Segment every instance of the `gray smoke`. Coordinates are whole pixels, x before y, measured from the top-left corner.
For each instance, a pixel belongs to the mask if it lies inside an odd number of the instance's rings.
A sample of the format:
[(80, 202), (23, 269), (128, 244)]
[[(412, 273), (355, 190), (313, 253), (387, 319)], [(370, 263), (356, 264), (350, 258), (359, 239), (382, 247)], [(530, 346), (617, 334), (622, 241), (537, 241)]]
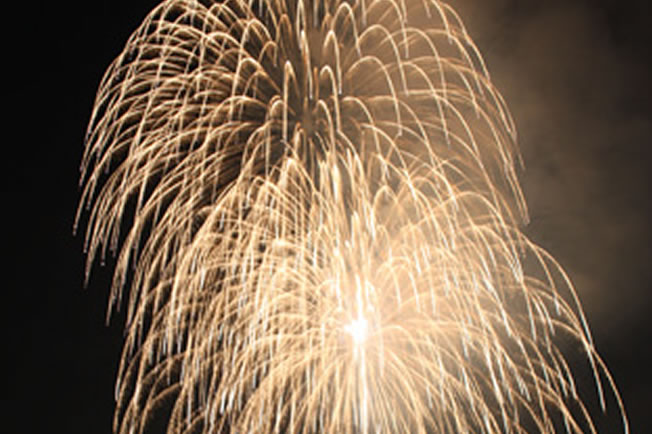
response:
[(494, 82), (503, 94), (516, 121), (520, 136), (520, 144), (526, 167), (520, 177), (530, 209), (531, 224), (525, 229), (529, 236), (553, 254), (570, 275), (580, 296), (599, 349), (609, 359), (630, 358), (623, 366), (632, 367), (614, 373), (625, 398), (634, 432), (638, 432), (636, 416), (645, 414), (644, 407), (651, 402), (649, 366), (642, 367), (631, 361), (640, 356), (641, 364), (649, 364), (650, 314), (652, 307), (652, 239), (651, 232), (652, 140), (650, 66), (649, 50), (642, 36), (648, 25), (644, 22), (652, 16), (649, 3), (600, 6), (600, 2), (579, 0), (551, 1), (500, 0), (490, 1), (458, 0), (453, 2), (487, 62)]

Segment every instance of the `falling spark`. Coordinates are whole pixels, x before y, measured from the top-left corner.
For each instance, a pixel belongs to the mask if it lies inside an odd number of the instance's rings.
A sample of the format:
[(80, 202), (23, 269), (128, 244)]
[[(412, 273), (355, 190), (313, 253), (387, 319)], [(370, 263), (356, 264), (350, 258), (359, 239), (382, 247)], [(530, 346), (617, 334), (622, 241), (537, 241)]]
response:
[(579, 301), (565, 272), (550, 255), (527, 239), (518, 228), (527, 222), (527, 210), (515, 171), (519, 163), (515, 127), (503, 100), (491, 82), (481, 56), (452, 7), (437, 0), (201, 0), (167, 0), (151, 12), (110, 67), (100, 86), (89, 127), (81, 171), (83, 189), (78, 220), (87, 208), (87, 274), (96, 258), (117, 255), (110, 307), (126, 305), (127, 335), (117, 380), (114, 430), (120, 433), (145, 432), (162, 419), (169, 433), (204, 432), (403, 432), (480, 433), (540, 431), (596, 432), (557, 339), (570, 339), (579, 344), (591, 364), (601, 404), (605, 407), (604, 379), (623, 413), (624, 431), (629, 431), (620, 397), (593, 344)]

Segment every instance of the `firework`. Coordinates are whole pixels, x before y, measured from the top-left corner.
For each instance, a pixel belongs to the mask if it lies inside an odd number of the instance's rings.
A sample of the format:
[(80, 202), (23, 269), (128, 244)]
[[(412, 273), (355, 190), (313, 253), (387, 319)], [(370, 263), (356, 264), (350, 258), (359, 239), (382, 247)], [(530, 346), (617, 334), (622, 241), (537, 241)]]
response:
[[(169, 433), (196, 432), (552, 432), (561, 424), (568, 433), (596, 431), (576, 389), (571, 370), (556, 342), (560, 336), (580, 344), (595, 375), (598, 395), (604, 407), (603, 379), (622, 407), (613, 382), (595, 350), (575, 292), (558, 263), (519, 232), (528, 215), (514, 169), (519, 164), (515, 128), (501, 96), (493, 86), (478, 51), (452, 8), (436, 0), (362, 0), (358, 1), (262, 0), (193, 1), (169, 0), (157, 7), (134, 34), (102, 80), (91, 119), (82, 164), (83, 190), (80, 209), (89, 207), (87, 233), (88, 265), (112, 252), (117, 257), (110, 306), (127, 305), (127, 336), (117, 381), (115, 432), (144, 432), (163, 418)], [(123, 302), (123, 286), (131, 288)]]

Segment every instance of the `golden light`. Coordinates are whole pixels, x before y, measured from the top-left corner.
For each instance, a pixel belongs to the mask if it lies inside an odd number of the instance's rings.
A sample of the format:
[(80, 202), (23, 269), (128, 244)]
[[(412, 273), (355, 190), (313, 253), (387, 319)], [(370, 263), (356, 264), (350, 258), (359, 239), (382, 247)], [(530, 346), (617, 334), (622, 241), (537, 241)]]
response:
[(88, 208), (86, 240), (89, 271), (94, 260), (113, 253), (117, 258), (110, 304), (126, 306), (127, 335), (118, 375), (114, 429), (118, 433), (146, 432), (152, 420), (164, 419), (169, 433), (283, 432), (294, 433), (440, 432), (451, 433), (596, 432), (558, 340), (573, 341), (588, 359), (603, 409), (606, 391), (613, 392), (628, 431), (623, 406), (610, 375), (597, 353), (575, 291), (562, 266), (521, 232), (528, 212), (516, 173), (520, 163), (515, 124), (477, 49), (454, 9), (439, 0), (166, 0), (152, 11), (108, 70), (100, 86), (90, 123), (82, 166), (83, 192), (77, 218)]
[(367, 321), (363, 318), (359, 318), (354, 320), (350, 323), (345, 326), (344, 329), (351, 337), (355, 345), (358, 346), (362, 345), (366, 339), (368, 334), (368, 325)]

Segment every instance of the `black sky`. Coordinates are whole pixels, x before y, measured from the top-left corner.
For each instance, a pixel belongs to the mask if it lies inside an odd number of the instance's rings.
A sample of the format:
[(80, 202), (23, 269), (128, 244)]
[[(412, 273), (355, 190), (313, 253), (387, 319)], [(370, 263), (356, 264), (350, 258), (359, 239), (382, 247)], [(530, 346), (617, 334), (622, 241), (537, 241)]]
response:
[[(517, 123), (526, 168), (520, 174), (532, 220), (525, 232), (554, 255), (572, 277), (583, 303), (598, 348), (618, 384), (628, 410), (633, 433), (649, 432), (649, 410), (652, 406), (652, 232), (649, 225), (652, 220), (652, 86), (652, 60), (648, 43), (652, 35), (652, 9), (648, 1), (570, 0), (451, 0), (483, 54), (495, 83), (502, 92)], [(17, 150), (16, 157), (7, 159), (4, 188), (5, 250), (9, 257), (4, 348), (11, 366), (7, 376), (10, 405), (8, 432), (110, 433), (113, 405), (113, 386), (122, 344), (122, 316), (114, 316), (107, 327), (105, 320), (111, 269), (95, 267), (88, 289), (83, 289), (83, 233), (73, 238), (72, 225), (79, 195), (78, 172), (86, 126), (96, 90), (103, 72), (156, 1), (115, 0), (86, 2), (50, 2), (18, 16), (34, 17), (19, 22), (21, 29), (14, 32), (16, 78), (6, 84), (8, 94), (16, 99), (6, 128), (19, 133), (5, 147)], [(613, 401), (609, 413), (602, 422), (603, 432), (615, 432)]]

